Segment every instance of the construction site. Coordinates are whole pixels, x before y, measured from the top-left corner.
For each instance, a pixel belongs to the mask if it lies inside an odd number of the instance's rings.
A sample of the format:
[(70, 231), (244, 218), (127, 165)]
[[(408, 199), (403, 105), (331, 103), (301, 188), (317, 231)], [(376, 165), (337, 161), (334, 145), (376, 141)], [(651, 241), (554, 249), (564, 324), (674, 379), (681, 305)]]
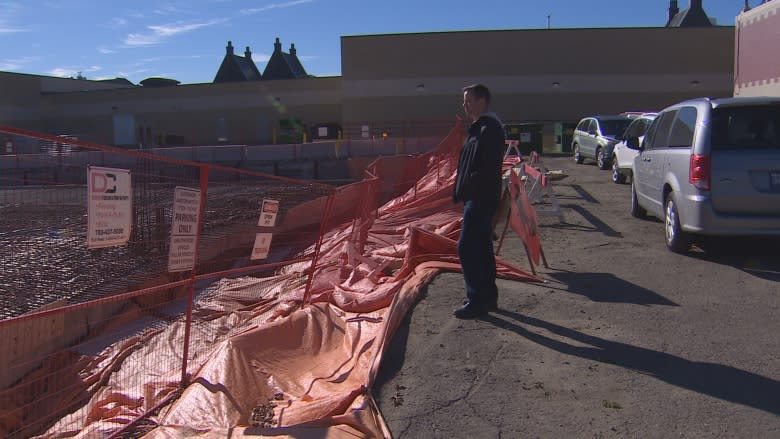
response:
[[(631, 218), (629, 186), (614, 184), (595, 166), (578, 166), (571, 157), (572, 132), (580, 116), (659, 109), (691, 97), (777, 95), (780, 67), (756, 62), (777, 38), (778, 1), (770, 1), (737, 16), (737, 26), (683, 26), (702, 1), (692, 1), (690, 9), (670, 11), (667, 27), (453, 32), (342, 37), (342, 77), (299, 78), (226, 80), (252, 55), (236, 56), (230, 41), (214, 83), (153, 87), (0, 72), (0, 262), (0, 438), (94, 438), (272, 437), (277, 438), (773, 437), (780, 437), (780, 322), (780, 261), (777, 238), (733, 238), (698, 244), (687, 255), (671, 254), (657, 238), (662, 221)], [(451, 313), (465, 298), (457, 248), (464, 206), (452, 202), (458, 160), (468, 123), (457, 115), (461, 88), (475, 78), (490, 85), (506, 127), (502, 200), (494, 230), (499, 296), (498, 309), (474, 321), (457, 320)], [(570, 45), (611, 43), (627, 51), (635, 40), (651, 41), (642, 59), (614, 66), (549, 56)], [(464, 71), (451, 50), (488, 45), (507, 52), (525, 50), (537, 63), (483, 56), (479, 71)]]

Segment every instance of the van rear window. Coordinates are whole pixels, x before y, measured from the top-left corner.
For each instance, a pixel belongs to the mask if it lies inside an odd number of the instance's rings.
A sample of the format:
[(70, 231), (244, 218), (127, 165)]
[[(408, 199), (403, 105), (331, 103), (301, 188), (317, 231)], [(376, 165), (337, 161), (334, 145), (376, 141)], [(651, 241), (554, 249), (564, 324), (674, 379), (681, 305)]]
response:
[(780, 105), (759, 105), (755, 106), (733, 107), (722, 107), (714, 109), (712, 121), (711, 149), (716, 150), (753, 149), (780, 149)]

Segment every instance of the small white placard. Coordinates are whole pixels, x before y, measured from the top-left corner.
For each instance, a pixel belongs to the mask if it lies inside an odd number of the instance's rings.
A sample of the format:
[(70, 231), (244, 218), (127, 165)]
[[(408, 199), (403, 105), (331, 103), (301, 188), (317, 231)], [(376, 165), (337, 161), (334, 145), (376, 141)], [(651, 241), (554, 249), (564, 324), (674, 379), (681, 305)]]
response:
[(253, 248), (250, 260), (254, 260), (265, 259), (268, 257), (273, 234), (271, 233), (257, 233)]
[(117, 246), (126, 244), (130, 237), (132, 224), (132, 191), (130, 170), (89, 166), (87, 176), (88, 203), (87, 208), (88, 223), (87, 230), (87, 242), (88, 248), (99, 248)]
[(174, 272), (187, 271), (194, 268), (195, 254), (197, 243), (197, 236), (172, 236), (170, 242), (170, 246), (168, 262), (168, 272)]
[(328, 135), (328, 128), (326, 127), (318, 127), (318, 136), (321, 137), (327, 137)]
[(176, 187), (174, 191), (174, 199), (172, 209), (172, 224), (168, 263), (168, 272), (186, 271), (194, 268), (197, 243), (198, 224), (201, 201), (200, 190), (184, 187)]
[(260, 217), (258, 221), (257, 226), (262, 227), (274, 227), (277, 216), (279, 207), (279, 200), (264, 199), (262, 203)]
[(520, 142), (523, 143), (530, 143), (531, 141), (531, 133), (520, 133)]

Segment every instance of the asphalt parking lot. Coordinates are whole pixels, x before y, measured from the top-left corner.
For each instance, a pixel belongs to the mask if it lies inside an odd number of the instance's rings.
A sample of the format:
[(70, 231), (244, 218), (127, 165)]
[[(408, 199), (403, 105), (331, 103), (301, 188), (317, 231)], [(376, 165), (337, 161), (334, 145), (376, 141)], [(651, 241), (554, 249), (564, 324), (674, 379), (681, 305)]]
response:
[[(451, 316), (464, 297), (460, 273), (442, 273), (436, 277), (395, 336), (383, 362), (373, 393), (395, 438), (628, 438), (780, 438), (780, 239), (733, 239), (704, 243), (685, 256), (666, 250), (661, 221), (636, 219), (630, 216), (630, 186), (613, 184), (609, 171), (600, 171), (594, 164), (576, 165), (571, 158), (544, 159), (548, 169), (562, 169), (568, 176), (552, 185), (564, 212), (564, 223), (552, 218), (542, 219), (542, 244), (551, 268), (541, 270), (546, 284), (528, 284), (499, 280), (499, 310), (480, 320), (462, 321)], [(529, 267), (518, 238), (510, 236), (501, 255), (521, 267)]]

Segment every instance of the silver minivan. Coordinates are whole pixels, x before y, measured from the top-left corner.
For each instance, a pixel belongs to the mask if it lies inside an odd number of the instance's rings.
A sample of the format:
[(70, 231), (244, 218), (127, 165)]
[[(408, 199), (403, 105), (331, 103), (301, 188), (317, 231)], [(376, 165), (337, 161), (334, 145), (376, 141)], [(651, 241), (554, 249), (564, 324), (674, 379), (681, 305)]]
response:
[(686, 252), (690, 247), (692, 235), (780, 235), (780, 97), (750, 98), (745, 97), (718, 99), (702, 98), (683, 102), (664, 109), (651, 125), (641, 145), (636, 138), (625, 140), (633, 146), (639, 146), (641, 152), (634, 160), (634, 176), (632, 180), (631, 214), (640, 218), (648, 214), (664, 220), (666, 246), (674, 252)]

